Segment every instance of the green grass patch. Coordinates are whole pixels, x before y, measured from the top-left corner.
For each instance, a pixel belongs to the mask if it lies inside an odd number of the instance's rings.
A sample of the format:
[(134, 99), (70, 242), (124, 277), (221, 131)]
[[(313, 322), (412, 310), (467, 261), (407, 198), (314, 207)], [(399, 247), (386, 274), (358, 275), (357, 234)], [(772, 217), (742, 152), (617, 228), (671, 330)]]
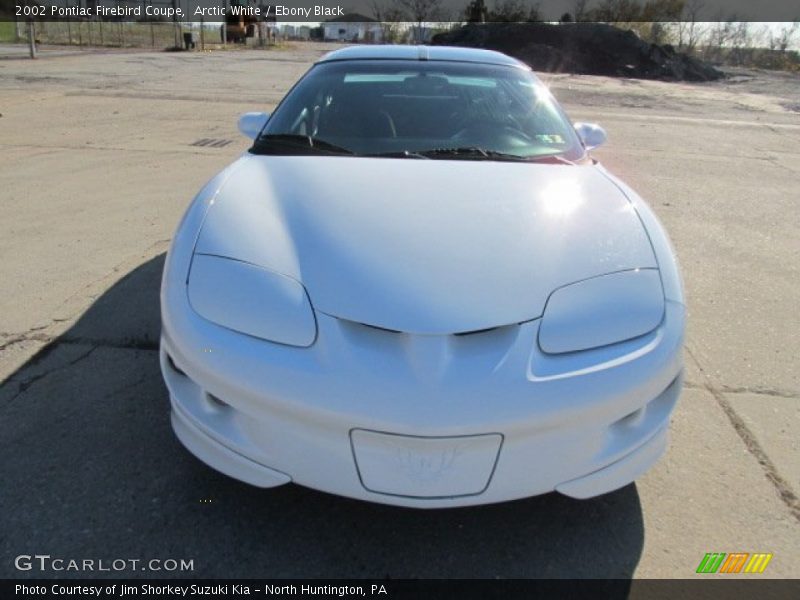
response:
[(15, 41), (15, 24), (12, 22), (0, 22), (0, 43), (7, 43)]

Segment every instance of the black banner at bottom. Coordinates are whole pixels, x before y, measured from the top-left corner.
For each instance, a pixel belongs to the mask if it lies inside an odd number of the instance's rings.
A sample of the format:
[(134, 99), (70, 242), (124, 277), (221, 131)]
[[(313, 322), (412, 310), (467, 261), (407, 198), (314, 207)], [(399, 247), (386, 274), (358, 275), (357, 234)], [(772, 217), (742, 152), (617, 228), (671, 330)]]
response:
[(756, 598), (760, 600), (800, 598), (800, 580), (727, 579), (698, 577), (690, 580), (391, 580), (176, 580), (52, 579), (20, 580), (4, 579), (0, 585), (1, 599), (109, 599), (176, 598), (215, 600), (291, 598), (321, 600), (366, 598), (387, 600), (432, 598), (439, 599), (526, 599), (555, 597), (560, 600), (581, 599), (724, 599)]

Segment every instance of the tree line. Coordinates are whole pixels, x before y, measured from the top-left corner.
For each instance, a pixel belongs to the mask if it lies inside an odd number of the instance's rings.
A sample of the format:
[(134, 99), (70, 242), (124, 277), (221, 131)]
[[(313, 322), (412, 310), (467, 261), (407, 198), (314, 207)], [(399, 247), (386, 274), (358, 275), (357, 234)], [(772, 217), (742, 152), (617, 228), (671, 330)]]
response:
[[(800, 21), (782, 24), (778, 29), (763, 23), (740, 21), (735, 14), (709, 14), (705, 0), (573, 0), (570, 10), (560, 16), (559, 23), (586, 22), (606, 23), (634, 31), (642, 40), (659, 45), (669, 44), (676, 50), (714, 63), (769, 68), (800, 69), (800, 56), (794, 47), (800, 37)], [(543, 22), (540, 2), (528, 0), (471, 0), (461, 8), (447, 8), (443, 0), (372, 0), (373, 16), (383, 24), (385, 40), (391, 42), (427, 42), (432, 31), (442, 31), (468, 23), (496, 22), (507, 23)], [(411, 28), (405, 27), (400, 23), (411, 23)]]

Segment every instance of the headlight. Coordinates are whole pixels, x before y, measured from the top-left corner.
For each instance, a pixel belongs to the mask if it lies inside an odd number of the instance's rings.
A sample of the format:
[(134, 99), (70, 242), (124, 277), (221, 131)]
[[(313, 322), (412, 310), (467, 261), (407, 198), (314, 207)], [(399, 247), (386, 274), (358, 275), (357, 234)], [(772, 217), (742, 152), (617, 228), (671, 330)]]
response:
[(650, 332), (660, 324), (664, 313), (664, 297), (659, 272), (655, 269), (637, 269), (592, 278), (559, 288), (551, 294), (547, 301), (539, 331), (539, 346), (543, 352), (553, 354), (579, 351), (624, 341)]
[(316, 336), (316, 322), (311, 305), (304, 287), (294, 279), (248, 263), (216, 256), (195, 254), (193, 258), (188, 284), (188, 295), (191, 306), (201, 316), (217, 324), (232, 330), (266, 340), (294, 346), (306, 347), (312, 345)]

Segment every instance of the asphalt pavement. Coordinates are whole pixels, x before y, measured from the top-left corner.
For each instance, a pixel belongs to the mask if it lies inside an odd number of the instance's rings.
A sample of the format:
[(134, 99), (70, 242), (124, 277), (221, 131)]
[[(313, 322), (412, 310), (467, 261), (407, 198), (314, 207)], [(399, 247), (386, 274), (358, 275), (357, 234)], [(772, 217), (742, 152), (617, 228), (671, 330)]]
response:
[(202, 465), (179, 445), (169, 427), (167, 394), (158, 369), (159, 277), (169, 240), (187, 204), (204, 182), (248, 147), (235, 128), (238, 114), (250, 110), (270, 110), (295, 80), (331, 45), (306, 44), (278, 50), (201, 53), (69, 52), (26, 61), (0, 46), (0, 145), (0, 441), (0, 577), (79, 576), (89, 573), (20, 571), (13, 565), (18, 555), (46, 554), (67, 559), (192, 559), (191, 572), (125, 570), (92, 575), (227, 577), (552, 577), (691, 578), (706, 552), (769, 552), (775, 555), (762, 577), (800, 577), (800, 311), (800, 195), (800, 113), (795, 111), (800, 77), (741, 71), (728, 81), (706, 84), (662, 83), (583, 76), (542, 75), (574, 119), (600, 122), (609, 132), (609, 142), (595, 155), (647, 199), (667, 228), (682, 266), (688, 301), (687, 376), (666, 457), (635, 484), (596, 499), (579, 501), (553, 494), (494, 506), (431, 511), (394, 508), (344, 499), (292, 485), (263, 491), (231, 480)]

